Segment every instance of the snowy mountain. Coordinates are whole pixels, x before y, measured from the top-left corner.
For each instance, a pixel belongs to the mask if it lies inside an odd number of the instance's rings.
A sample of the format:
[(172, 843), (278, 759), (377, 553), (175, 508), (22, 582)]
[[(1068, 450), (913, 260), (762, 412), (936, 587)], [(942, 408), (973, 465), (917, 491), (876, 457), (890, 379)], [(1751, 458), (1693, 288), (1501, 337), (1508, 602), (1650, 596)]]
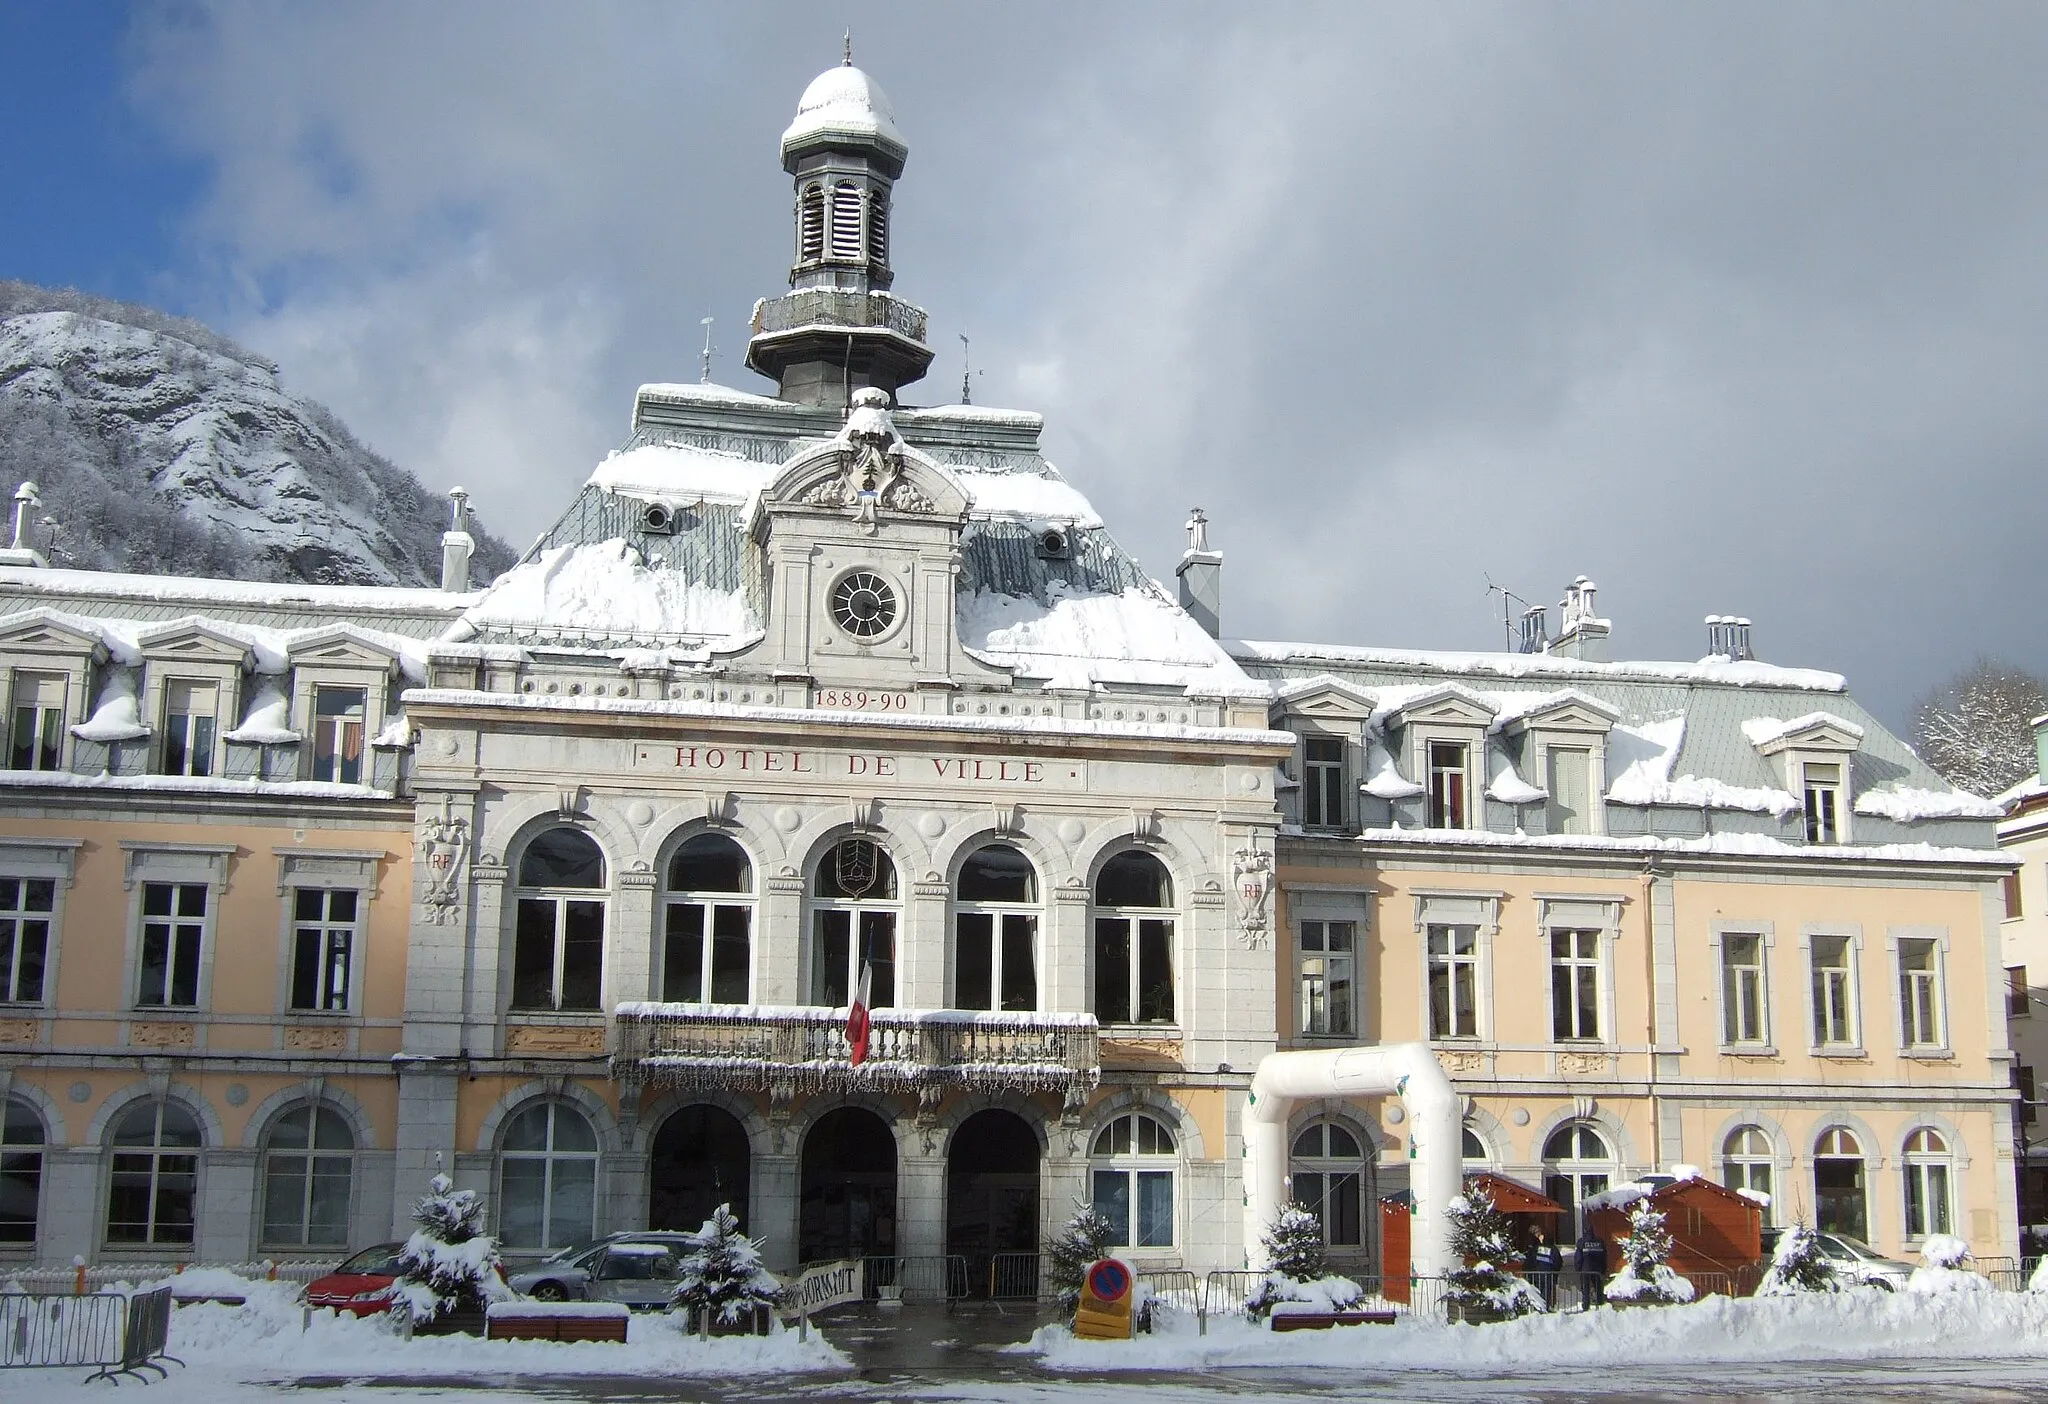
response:
[[(32, 541), (55, 565), (258, 580), (391, 585), (437, 584), (447, 500), (357, 441), (329, 410), (282, 389), (275, 365), (198, 324), (139, 306), (0, 280), (0, 498), (25, 479), (38, 483), (42, 501)], [(477, 546), (471, 579), (484, 583), (512, 563), (514, 552), (472, 523)]]

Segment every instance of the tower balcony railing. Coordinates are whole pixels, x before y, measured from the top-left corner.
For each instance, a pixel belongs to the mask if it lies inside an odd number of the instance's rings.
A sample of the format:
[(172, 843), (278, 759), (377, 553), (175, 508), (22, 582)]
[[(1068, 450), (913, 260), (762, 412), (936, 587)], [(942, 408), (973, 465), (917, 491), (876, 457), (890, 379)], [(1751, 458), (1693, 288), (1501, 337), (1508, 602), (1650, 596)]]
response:
[(1073, 1100), (1095, 1086), (1099, 1073), (1098, 1025), (1093, 1015), (880, 1009), (872, 1011), (867, 1057), (857, 1068), (851, 1063), (845, 1008), (640, 1002), (621, 1004), (615, 1012), (612, 1073), (620, 1082), (783, 1093), (891, 1086), (928, 1095), (954, 1088), (982, 1091), (1055, 1091)]
[(924, 310), (887, 293), (815, 288), (797, 290), (756, 303), (752, 330), (755, 335), (772, 334), (813, 326), (886, 329), (922, 344), (926, 336), (927, 315)]

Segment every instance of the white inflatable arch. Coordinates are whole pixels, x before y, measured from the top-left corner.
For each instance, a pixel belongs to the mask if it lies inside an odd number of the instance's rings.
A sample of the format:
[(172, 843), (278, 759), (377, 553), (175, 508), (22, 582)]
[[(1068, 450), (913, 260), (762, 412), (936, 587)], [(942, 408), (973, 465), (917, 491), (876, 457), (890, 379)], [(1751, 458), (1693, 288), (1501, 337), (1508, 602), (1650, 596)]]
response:
[(1295, 1101), (1310, 1098), (1392, 1095), (1399, 1098), (1407, 1114), (1412, 1206), (1411, 1271), (1417, 1276), (1441, 1276), (1452, 1268), (1446, 1212), (1450, 1200), (1460, 1192), (1462, 1169), (1460, 1101), (1431, 1049), (1421, 1042), (1323, 1051), (1277, 1052), (1261, 1059), (1241, 1114), (1247, 1262), (1256, 1270), (1268, 1266), (1262, 1237), (1286, 1201), (1288, 1116)]

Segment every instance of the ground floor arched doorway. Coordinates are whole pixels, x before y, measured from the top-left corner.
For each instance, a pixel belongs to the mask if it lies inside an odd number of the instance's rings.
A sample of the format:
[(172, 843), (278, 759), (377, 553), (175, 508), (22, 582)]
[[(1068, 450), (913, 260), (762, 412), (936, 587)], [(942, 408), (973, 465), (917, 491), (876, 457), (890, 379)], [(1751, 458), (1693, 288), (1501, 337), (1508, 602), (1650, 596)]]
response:
[(948, 1150), (946, 1253), (965, 1259), (967, 1289), (973, 1296), (1036, 1297), (1038, 1289), (1037, 1274), (1040, 1144), (1030, 1124), (1012, 1112), (990, 1109), (970, 1115), (955, 1132)]
[(749, 1223), (750, 1144), (745, 1128), (737, 1118), (718, 1107), (699, 1104), (681, 1108), (665, 1119), (654, 1139), (650, 1156), (648, 1229), (694, 1231), (704, 1223), (719, 1204), (727, 1204), (744, 1229)]
[(851, 1257), (892, 1256), (896, 1251), (896, 1143), (891, 1127), (873, 1112), (858, 1108), (839, 1108), (820, 1117), (807, 1132), (802, 1148), (799, 1217), (799, 1260), (806, 1263)]

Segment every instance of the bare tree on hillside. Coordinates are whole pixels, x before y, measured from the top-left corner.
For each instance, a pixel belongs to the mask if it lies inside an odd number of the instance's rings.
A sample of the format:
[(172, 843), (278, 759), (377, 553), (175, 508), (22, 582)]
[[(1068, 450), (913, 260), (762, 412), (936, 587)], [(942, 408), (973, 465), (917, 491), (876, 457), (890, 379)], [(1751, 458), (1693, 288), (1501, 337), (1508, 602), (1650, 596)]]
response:
[(1912, 712), (1912, 744), (1922, 759), (1957, 787), (1989, 798), (2036, 772), (2036, 753), (2031, 720), (2048, 712), (2048, 682), (2004, 661), (1983, 656), (1921, 699)]

